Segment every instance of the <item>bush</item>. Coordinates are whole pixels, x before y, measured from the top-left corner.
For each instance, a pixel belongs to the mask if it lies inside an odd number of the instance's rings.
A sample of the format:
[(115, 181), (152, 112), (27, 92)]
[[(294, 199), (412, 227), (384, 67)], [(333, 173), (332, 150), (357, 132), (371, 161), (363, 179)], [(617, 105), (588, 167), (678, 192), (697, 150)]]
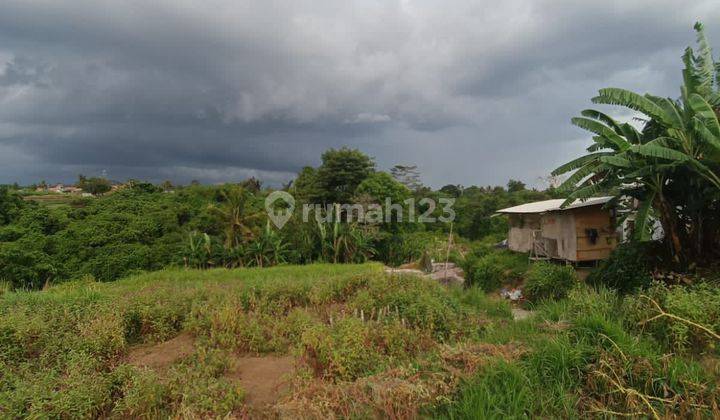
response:
[(521, 367), (502, 360), (498, 360), (476, 376), (463, 383), (457, 396), (453, 403), (441, 408), (435, 417), (444, 418), (522, 418), (527, 416), (529, 408), (534, 405), (534, 394), (531, 383)]
[(615, 289), (624, 294), (640, 288), (644, 288), (650, 285), (652, 281), (652, 277), (650, 273), (653, 267), (651, 253), (650, 244), (638, 243), (623, 243), (616, 248), (612, 253), (609, 258), (602, 263), (599, 268), (590, 273), (586, 281), (589, 284), (596, 286), (603, 285)]
[(479, 257), (475, 255), (470, 255), (462, 265), (466, 275), (466, 286), (477, 286), (488, 292), (493, 291), (499, 288), (504, 284), (522, 278), (528, 266), (527, 256), (524, 254), (513, 253), (508, 251), (497, 251)]
[(359, 291), (353, 296), (348, 299), (348, 307), (357, 312), (361, 311), (366, 315), (370, 317), (382, 308), (389, 309), (389, 314), (384, 317), (405, 321), (409, 327), (432, 334), (437, 339), (441, 341), (462, 336), (473, 330), (467, 328), (463, 315), (463, 309), (457, 297), (448, 292), (446, 288), (434, 281), (412, 276), (400, 276), (389, 281), (383, 277), (370, 278), (366, 289)]
[(532, 265), (528, 272), (526, 282), (523, 290), (526, 297), (532, 301), (537, 301), (545, 299), (560, 299), (566, 297), (571, 289), (577, 284), (578, 278), (573, 266), (564, 266), (543, 262), (539, 262)]
[(444, 236), (432, 232), (421, 231), (417, 232), (403, 232), (399, 233), (381, 232), (376, 246), (377, 250), (376, 258), (392, 266), (398, 266), (405, 263), (416, 261), (426, 254), (431, 258), (437, 260), (444, 259), (447, 242)]
[[(720, 289), (708, 284), (700, 284), (690, 287), (675, 286), (671, 287), (656, 282), (644, 293), (646, 297), (633, 295), (626, 297), (623, 303), (623, 307), (628, 327), (636, 329), (640, 328), (661, 343), (669, 350), (677, 352), (685, 352), (692, 351), (696, 352), (713, 351), (718, 352), (717, 341), (706, 332), (699, 328), (690, 324), (690, 322), (701, 325), (717, 333), (720, 329)], [(657, 307), (649, 299), (655, 300), (665, 312), (679, 317), (689, 322), (685, 322), (668, 317), (660, 317), (648, 323), (643, 322), (659, 314)]]
[(488, 258), (482, 257), (471, 257), (465, 264), (464, 269), (466, 276), (466, 284), (469, 286), (476, 286), (488, 292), (498, 289), (502, 284), (503, 273), (501, 267)]
[[(496, 365), (489, 365), (472, 381), (462, 385), (457, 397), (441, 415), (452, 418), (505, 417), (575, 418), (600, 413), (636, 413), (637, 417), (682, 418), (716, 418), (718, 396), (717, 375), (708, 364), (672, 355), (652, 341), (631, 331), (637, 327), (637, 321), (656, 315), (657, 311), (642, 311), (636, 319), (628, 319), (616, 292), (607, 288), (575, 287), (562, 301), (545, 301), (537, 305), (538, 315), (531, 320), (504, 325), (483, 337), (487, 341), (508, 343), (518, 339), (530, 345), (530, 351), (511, 365), (519, 374), (496, 376), (495, 380), (507, 387), (506, 393), (486, 385), (496, 373)], [(708, 314), (703, 318), (692, 318), (697, 322), (709, 322), (720, 317), (713, 309), (704, 306), (718, 300), (717, 292), (706, 285), (692, 291)], [(680, 307), (685, 307), (689, 314), (693, 312), (688, 294), (674, 306), (666, 301), (660, 303), (665, 310), (680, 313)], [(523, 397), (518, 388), (526, 389), (532, 398), (519, 407), (514, 403)], [(673, 289), (670, 293), (690, 294), (690, 289)], [(508, 376), (519, 378), (516, 384), (506, 380)], [(507, 394), (515, 394), (514, 398), (504, 399)], [(645, 331), (658, 320), (644, 326)], [(662, 287), (660, 291), (665, 294), (669, 289)], [(625, 300), (639, 301), (637, 296)]]
[(369, 351), (371, 330), (367, 324), (356, 318), (344, 318), (332, 326), (316, 325), (304, 332), (301, 339), (305, 352), (305, 356), (317, 376), (347, 380), (353, 380), (357, 378), (374, 372), (380, 368), (381, 358), (377, 351)]

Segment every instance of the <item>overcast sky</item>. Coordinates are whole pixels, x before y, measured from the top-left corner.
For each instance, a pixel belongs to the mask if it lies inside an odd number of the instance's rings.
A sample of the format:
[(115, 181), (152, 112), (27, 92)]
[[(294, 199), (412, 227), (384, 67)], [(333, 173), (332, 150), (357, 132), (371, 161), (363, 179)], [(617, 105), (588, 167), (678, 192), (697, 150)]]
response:
[(590, 136), (569, 124), (570, 118), (586, 108), (599, 88), (612, 86), (676, 97), (681, 80), (681, 55), (685, 47), (694, 44), (693, 22), (701, 19), (720, 53), (720, 4), (716, 1), (590, 1), (334, 0), (154, 0), (3, 0), (0, 9), (0, 183), (75, 180), (78, 173), (124, 179), (218, 182), (257, 176), (269, 185), (288, 180), (304, 165), (318, 165), (323, 149), (350, 145), (374, 156), (381, 170), (396, 164), (418, 164), (426, 183), (436, 187), (451, 183), (466, 185), (504, 184), (511, 177), (535, 185), (557, 165), (581, 153)]

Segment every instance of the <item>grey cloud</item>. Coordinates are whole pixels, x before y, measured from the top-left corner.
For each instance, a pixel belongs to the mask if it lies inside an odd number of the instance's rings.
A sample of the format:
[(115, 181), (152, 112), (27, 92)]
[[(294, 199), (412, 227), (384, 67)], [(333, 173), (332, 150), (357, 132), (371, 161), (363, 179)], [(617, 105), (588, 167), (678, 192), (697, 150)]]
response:
[(585, 134), (569, 125), (569, 118), (587, 106), (598, 88), (611, 85), (675, 96), (680, 80), (680, 54), (694, 39), (691, 26), (697, 18), (705, 21), (712, 41), (720, 31), (712, 25), (720, 15), (720, 8), (713, 1), (681, 2), (620, 1), (595, 4), (574, 1), (436, 2), (428, 0), (370, 1), (187, 1), (183, 0), (83, 2), (12, 0), (4, 2), (0, 25), (0, 182), (74, 179), (78, 172), (106, 171), (117, 179), (130, 178), (218, 181), (252, 174), (276, 184), (287, 180), (304, 165), (317, 164), (323, 149), (348, 145), (374, 154), (382, 168), (397, 163), (419, 163), (427, 183), (498, 184), (513, 176), (534, 184), (557, 164), (581, 151)]
[(49, 66), (45, 64), (34, 62), (22, 56), (16, 56), (13, 60), (6, 63), (4, 71), (0, 76), (0, 86), (27, 85), (35, 85), (41, 87), (47, 86), (47, 74), (49, 70)]

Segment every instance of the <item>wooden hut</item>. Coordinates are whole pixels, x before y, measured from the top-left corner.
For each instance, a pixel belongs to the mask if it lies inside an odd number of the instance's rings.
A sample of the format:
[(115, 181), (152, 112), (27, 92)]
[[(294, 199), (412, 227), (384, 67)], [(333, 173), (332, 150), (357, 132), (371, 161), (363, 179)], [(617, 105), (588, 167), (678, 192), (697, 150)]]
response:
[(559, 259), (572, 262), (595, 261), (607, 258), (618, 242), (617, 233), (613, 226), (614, 210), (606, 208), (606, 204), (610, 201), (612, 197), (600, 197), (575, 202), (564, 208), (559, 208), (565, 200), (557, 199), (530, 203), (499, 210), (496, 213), (509, 215), (508, 248), (520, 252), (529, 252), (533, 259)]

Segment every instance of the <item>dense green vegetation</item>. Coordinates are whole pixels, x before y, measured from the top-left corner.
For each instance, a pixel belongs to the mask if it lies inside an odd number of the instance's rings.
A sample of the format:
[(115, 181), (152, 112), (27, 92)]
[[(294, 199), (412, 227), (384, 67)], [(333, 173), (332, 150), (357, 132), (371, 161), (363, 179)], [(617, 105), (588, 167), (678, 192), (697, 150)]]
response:
[[(688, 353), (689, 347), (677, 347), (685, 338), (675, 339), (647, 333), (646, 327), (677, 329), (688, 332), (705, 343), (718, 340), (684, 322), (665, 318), (645, 323), (659, 312), (653, 305), (638, 305), (638, 297), (620, 299), (614, 292), (581, 287), (573, 289), (568, 298), (555, 302), (547, 301), (537, 306), (538, 316), (501, 329), (492, 326), (482, 335), (482, 339), (494, 343), (522, 342), (527, 353), (516, 362), (500, 359), (483, 367), (463, 385), (453, 401), (440, 409), (437, 415), (450, 418), (518, 418), (530, 416), (574, 418), (591, 416), (608, 417), (689, 417), (708, 418), (718, 416), (720, 397), (717, 349), (712, 347), (695, 347)], [(682, 305), (671, 290), (658, 286), (657, 292), (668, 297), (663, 303), (671, 306)], [(702, 315), (685, 313), (688, 321), (708, 320)]]
[[(277, 229), (268, 219), (263, 202), (272, 189), (262, 189), (258, 181), (251, 179), (238, 184), (177, 187), (132, 181), (117, 191), (96, 197), (57, 195), (68, 204), (51, 206), (32, 200), (24, 201), (16, 189), (0, 188), (0, 282), (11, 288), (39, 289), (49, 282), (55, 283), (90, 276), (101, 281), (114, 280), (133, 273), (175, 266), (198, 268), (264, 266), (320, 262), (355, 263), (376, 260), (395, 265), (416, 261), (425, 253), (438, 260), (445, 259), (449, 225), (441, 222), (421, 223), (409, 219), (412, 210), (417, 216), (428, 210), (422, 198), (456, 198), (457, 234), (470, 239), (501, 240), (506, 230), (506, 220), (490, 217), (497, 208), (551, 196), (553, 192), (538, 192), (514, 184), (512, 192), (504, 188), (454, 187), (452, 195), (419, 186), (405, 175), (398, 176), (417, 190), (412, 190), (389, 174), (375, 169), (372, 159), (356, 150), (341, 149), (325, 152), (320, 168), (305, 168), (288, 190), (297, 199), (293, 216), (282, 229)], [(346, 219), (348, 211), (333, 207), (333, 203), (358, 205), (367, 210), (388, 201), (402, 206), (402, 220), (384, 218), (374, 223)], [(319, 216), (311, 213), (308, 221), (303, 221), (303, 204), (320, 204)], [(83, 188), (99, 183), (96, 179), (81, 177)], [(438, 208), (430, 216), (437, 217), (443, 212)]]
[(559, 265), (546, 262), (538, 262), (533, 264), (526, 276), (526, 280), (523, 289), (527, 298), (533, 302), (550, 299), (555, 300), (561, 299), (566, 297), (569, 291), (573, 289), (578, 282), (578, 278), (574, 268), (567, 265)]
[(129, 189), (98, 199), (77, 199), (68, 206), (49, 207), (33, 202), (21, 202), (14, 211), (11, 223), (0, 226), (0, 279), (15, 287), (28, 288), (39, 288), (49, 281), (60, 281), (79, 278), (88, 275), (100, 280), (113, 280), (137, 270), (153, 270), (181, 261), (184, 243), (187, 239), (187, 232), (193, 229), (217, 229), (206, 210), (208, 200), (213, 191), (201, 189), (192, 190), (174, 195), (145, 190), (139, 187)]
[(462, 264), (464, 269), (468, 286), (477, 286), (486, 291), (490, 292), (498, 289), (503, 285), (520, 283), (529, 267), (529, 263), (527, 255), (508, 251), (495, 251), (491, 248), (480, 245), (471, 250), (463, 260)]

